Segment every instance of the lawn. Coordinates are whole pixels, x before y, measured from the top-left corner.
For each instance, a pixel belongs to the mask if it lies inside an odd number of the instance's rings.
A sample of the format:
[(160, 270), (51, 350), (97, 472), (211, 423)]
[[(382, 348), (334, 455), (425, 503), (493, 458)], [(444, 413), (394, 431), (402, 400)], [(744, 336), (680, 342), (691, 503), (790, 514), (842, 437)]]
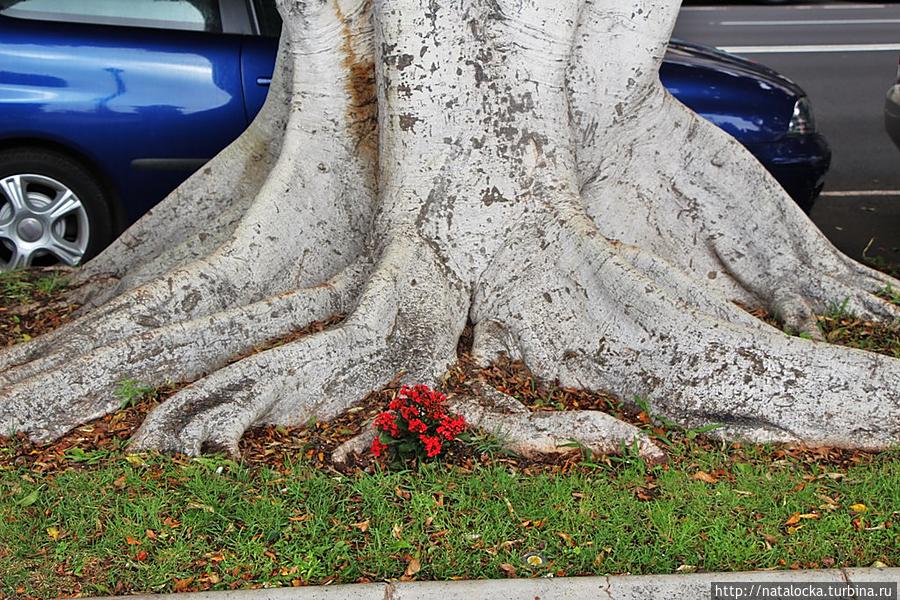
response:
[(48, 598), (63, 594), (97, 594), (375, 581), (393, 578), (431, 579), (802, 568), (895, 565), (900, 552), (900, 453), (837, 456), (763, 449), (686, 447), (675, 468), (646, 469), (639, 461), (627, 460), (593, 466), (573, 464), (565, 468), (527, 470), (495, 460), (470, 466), (427, 464), (413, 471), (342, 474), (322, 471), (301, 458), (277, 468), (243, 466), (220, 458), (196, 459), (110, 455), (86, 465), (83, 457), (71, 456), (71, 466), (47, 476), (28, 468), (4, 467), (0, 474), (0, 581), (5, 594)]
[[(391, 388), (372, 394), (354, 411), (331, 423), (310, 423), (307, 427), (254, 429), (244, 438), (240, 460), (127, 454), (127, 439), (146, 413), (178, 387), (150, 391), (134, 381), (121, 384), (123, 410), (77, 429), (52, 445), (37, 446), (20, 437), (0, 441), (0, 597), (50, 598), (64, 595), (178, 591), (414, 579), (485, 578), (900, 565), (900, 448), (879, 454), (820, 449), (744, 446), (665, 426), (644, 410), (622, 406), (607, 396), (565, 389), (535, 380), (521, 364), (508, 363), (477, 373), (537, 410), (600, 407), (647, 429), (668, 449), (670, 463), (650, 468), (632, 456), (598, 457), (573, 449), (572, 456), (540, 465), (503, 454), (491, 436), (472, 435), (445, 460), (392, 470), (367, 460), (339, 472), (329, 461), (330, 450), (359, 431), (392, 394)], [(72, 308), (56, 302), (65, 284), (58, 274), (0, 275), (0, 346), (21, 342), (68, 319)], [(900, 332), (856, 319), (837, 305), (820, 321), (829, 341), (900, 356)], [(464, 361), (450, 379), (476, 375)]]

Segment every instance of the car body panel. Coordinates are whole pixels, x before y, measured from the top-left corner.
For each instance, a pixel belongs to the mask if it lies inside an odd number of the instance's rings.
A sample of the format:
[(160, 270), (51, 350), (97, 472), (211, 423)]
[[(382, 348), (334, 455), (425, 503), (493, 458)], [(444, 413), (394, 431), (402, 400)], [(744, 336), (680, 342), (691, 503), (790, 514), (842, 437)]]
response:
[(817, 133), (799, 135), (787, 133), (796, 102), (806, 94), (798, 85), (765, 66), (712, 48), (673, 39), (660, 71), (660, 77), (663, 83), (676, 98), (701, 116), (735, 137), (760, 161), (804, 211), (809, 212), (824, 185), (831, 160), (831, 150), (824, 137)]
[(714, 49), (677, 40), (671, 43), (660, 71), (660, 79), (673, 95), (696, 112), (746, 144), (775, 141), (784, 136), (788, 128), (796, 101), (804, 92), (795, 84), (763, 66)]
[(831, 161), (831, 150), (824, 137), (818, 134), (800, 136), (785, 136), (779, 141), (746, 145), (748, 150), (758, 159), (800, 207), (807, 213), (812, 209), (816, 199), (824, 186), (826, 177)]
[(245, 103), (245, 112), (248, 124), (260, 110), (266, 98), (271, 80), (275, 58), (277, 51), (277, 44), (269, 38), (255, 37), (245, 37), (242, 44), (241, 59), (241, 72)]

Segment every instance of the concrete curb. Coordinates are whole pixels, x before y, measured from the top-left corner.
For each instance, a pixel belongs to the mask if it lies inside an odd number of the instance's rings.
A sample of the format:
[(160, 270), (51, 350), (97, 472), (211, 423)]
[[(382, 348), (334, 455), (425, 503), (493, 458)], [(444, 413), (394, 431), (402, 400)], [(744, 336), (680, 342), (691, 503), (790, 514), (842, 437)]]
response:
[(454, 581), (405, 582), (327, 586), (178, 594), (127, 596), (131, 600), (429, 600), (710, 600), (712, 582), (731, 584), (772, 583), (778, 584), (825, 583), (900, 583), (900, 568), (848, 569), (799, 571), (763, 571), (650, 576), (628, 576)]

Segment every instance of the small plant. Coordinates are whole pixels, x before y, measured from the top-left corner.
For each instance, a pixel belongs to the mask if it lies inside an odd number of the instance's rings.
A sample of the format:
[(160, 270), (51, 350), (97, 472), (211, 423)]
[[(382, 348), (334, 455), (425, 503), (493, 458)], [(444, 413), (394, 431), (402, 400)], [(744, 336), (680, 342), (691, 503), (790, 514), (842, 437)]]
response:
[(68, 287), (68, 281), (66, 277), (54, 272), (39, 275), (32, 271), (21, 269), (0, 273), (0, 306), (28, 303), (38, 301), (43, 297), (50, 297)]
[(657, 423), (666, 428), (674, 430), (680, 430), (681, 428), (677, 423), (660, 414), (656, 414), (653, 410), (648, 399), (639, 396), (635, 396), (634, 399), (635, 404), (647, 415), (651, 422)]
[(43, 295), (50, 296), (68, 287), (68, 279), (65, 277), (55, 273), (38, 278), (35, 283), (36, 290)]
[(458, 436), (459, 440), (470, 447), (477, 455), (486, 455), (492, 459), (498, 456), (515, 457), (515, 453), (506, 449), (509, 441), (507, 437), (501, 430), (493, 432), (469, 431)]
[(889, 283), (888, 283), (879, 291), (878, 295), (890, 302), (896, 305), (900, 306), (900, 289), (896, 289)]
[(570, 448), (579, 452), (581, 457), (580, 465), (584, 467), (593, 468), (603, 468), (603, 465), (596, 461), (594, 453), (592, 449), (578, 440), (573, 438), (564, 443), (558, 444), (558, 447), (563, 448)]
[(374, 425), (379, 434), (372, 443), (371, 450), (376, 457), (381, 457), (391, 454), (396, 458), (403, 460), (415, 457), (435, 458), (441, 455), (447, 444), (453, 442), (466, 428), (466, 422), (462, 416), (449, 414), (445, 395), (424, 385), (417, 385), (413, 387), (403, 386), (389, 404), (388, 410), (378, 415), (374, 421)]
[(12, 271), (0, 272), (0, 296), (2, 294), (3, 304), (12, 304), (29, 301), (31, 286), (27, 279), (27, 272), (22, 270), (10, 270)]
[(100, 463), (109, 458), (111, 454), (110, 451), (101, 449), (86, 451), (79, 447), (69, 448), (65, 453), (65, 457), (73, 462), (82, 463), (89, 465), (95, 465)]
[(848, 310), (849, 302), (849, 298), (845, 298), (842, 302), (830, 302), (828, 310), (824, 316), (839, 321), (846, 318), (850, 318), (854, 315)]
[(154, 391), (154, 388), (129, 379), (125, 380), (119, 382), (115, 391), (115, 396), (120, 399), (120, 409), (128, 408), (135, 406), (140, 399)]

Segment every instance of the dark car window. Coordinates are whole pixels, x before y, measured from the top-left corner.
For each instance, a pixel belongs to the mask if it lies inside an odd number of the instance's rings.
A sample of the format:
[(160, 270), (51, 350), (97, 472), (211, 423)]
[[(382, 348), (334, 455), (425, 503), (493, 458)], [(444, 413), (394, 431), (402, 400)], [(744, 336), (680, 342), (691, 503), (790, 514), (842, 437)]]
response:
[(255, 14), (258, 22), (260, 35), (270, 37), (277, 37), (281, 34), (282, 21), (275, 5), (274, 0), (252, 0)]
[(219, 0), (13, 0), (0, 0), (0, 14), (13, 17), (42, 20), (111, 25), (121, 25), (199, 31), (222, 32), (222, 27)]

